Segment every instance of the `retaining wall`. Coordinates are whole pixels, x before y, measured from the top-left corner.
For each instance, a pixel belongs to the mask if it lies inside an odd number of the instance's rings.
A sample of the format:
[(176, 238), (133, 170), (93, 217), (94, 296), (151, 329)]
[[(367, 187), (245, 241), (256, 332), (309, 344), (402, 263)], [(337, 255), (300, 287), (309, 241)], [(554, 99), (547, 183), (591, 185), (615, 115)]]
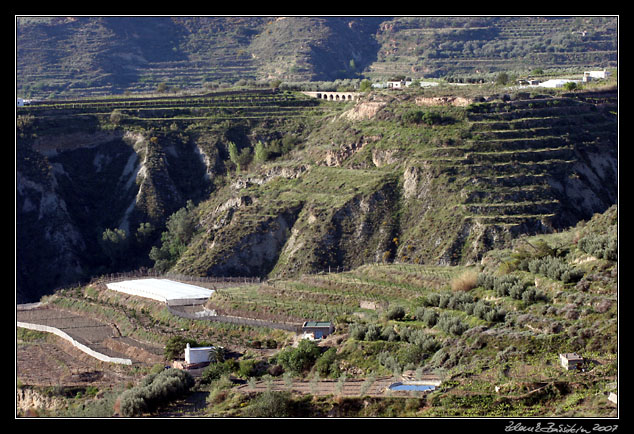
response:
[(96, 351), (78, 342), (70, 336), (61, 330), (56, 328), (44, 325), (21, 322), (17, 322), (17, 326), (23, 328), (45, 332), (52, 333), (66, 340), (80, 350), (102, 361), (107, 362), (120, 364), (131, 365), (132, 361), (129, 359), (111, 357)]

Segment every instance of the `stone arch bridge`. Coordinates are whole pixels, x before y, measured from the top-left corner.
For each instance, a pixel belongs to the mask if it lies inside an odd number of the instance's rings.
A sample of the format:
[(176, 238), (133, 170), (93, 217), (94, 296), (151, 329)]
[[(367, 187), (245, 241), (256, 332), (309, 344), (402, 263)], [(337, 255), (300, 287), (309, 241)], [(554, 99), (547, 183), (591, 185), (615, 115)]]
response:
[(321, 99), (332, 101), (352, 101), (357, 100), (361, 93), (359, 92), (345, 92), (323, 91), (306, 91), (301, 93), (303, 93), (309, 96)]

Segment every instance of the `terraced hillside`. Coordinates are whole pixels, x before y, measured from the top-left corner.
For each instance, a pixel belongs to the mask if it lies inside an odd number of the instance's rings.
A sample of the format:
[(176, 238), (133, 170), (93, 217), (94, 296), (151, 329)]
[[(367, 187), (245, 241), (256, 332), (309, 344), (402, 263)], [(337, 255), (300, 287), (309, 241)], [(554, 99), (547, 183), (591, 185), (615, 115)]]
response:
[(503, 71), (531, 71), (535, 69), (549, 70), (557, 65), (570, 68), (605, 67), (617, 64), (616, 30), (615, 17), (482, 17), (397, 17), (382, 23), (376, 36), (380, 47), (377, 56), (377, 61), (371, 64), (366, 73), (370, 77), (407, 76), (486, 78), (489, 74)]
[[(446, 240), (440, 241), (433, 224), (419, 223), (410, 240), (402, 235), (398, 255), (402, 260), (437, 261), (439, 256), (450, 262), (456, 260), (478, 260), (481, 252), (494, 245), (500, 245), (519, 234), (549, 232), (573, 225), (580, 219), (587, 219), (616, 202), (617, 170), (616, 93), (610, 91), (577, 95), (535, 95), (471, 104), (466, 110), (468, 135), (456, 146), (432, 147), (406, 169), (405, 177), (414, 183), (406, 195), (421, 199), (420, 186), (426, 183), (430, 191), (440, 191), (451, 194), (443, 198), (444, 204), (452, 204), (452, 216), (445, 215), (445, 221), (454, 221), (454, 235), (446, 234)], [(449, 187), (444, 191), (434, 185), (433, 177), (442, 177)], [(430, 256), (429, 247), (435, 241), (445, 249)], [(419, 254), (419, 245), (426, 245), (427, 253)], [(423, 183), (425, 173), (432, 177)], [(434, 209), (434, 203), (421, 209)], [(431, 198), (436, 193), (427, 193)]]
[[(516, 239), (508, 249), (489, 251), (482, 262), (474, 266), (437, 266), (410, 264), (368, 264), (357, 268), (237, 285), (228, 282), (212, 294), (205, 307), (231, 315), (276, 321), (318, 318), (334, 322), (335, 332), (319, 342), (302, 341), (298, 346), (298, 333), (261, 326), (229, 324), (202, 317), (185, 319), (159, 302), (108, 290), (102, 281), (59, 291), (45, 300), (49, 312), (65, 312), (64, 318), (79, 314), (104, 319), (122, 333), (120, 338), (142, 349), (147, 341), (175, 356), (178, 342), (209, 342), (226, 347), (225, 359), (203, 369), (191, 396), (209, 397), (194, 408), (187, 405), (161, 409), (170, 415), (253, 417), (249, 409), (260, 404), (262, 398), (275, 391), (290, 401), (304, 404), (288, 410), (291, 417), (515, 417), (618, 418), (617, 396), (619, 388), (618, 343), (618, 209), (614, 206), (565, 232)], [(41, 366), (51, 365), (42, 356), (43, 338), (21, 332), (18, 389), (32, 388), (43, 383)], [(44, 378), (57, 375), (62, 385), (76, 385), (79, 373), (96, 378), (100, 389), (118, 384), (116, 378), (101, 376), (106, 367), (86, 372), (56, 350), (54, 360), (75, 368), (73, 376), (54, 366)], [(438, 387), (425, 393), (405, 392), (393, 394), (385, 388), (398, 381), (431, 381)], [(565, 369), (559, 355), (571, 351), (583, 357), (582, 369)], [(120, 383), (136, 376), (137, 385), (145, 381), (138, 376), (156, 371), (139, 363)], [(314, 347), (311, 357), (300, 366), (289, 357)], [(103, 400), (102, 414), (108, 418), (113, 412), (114, 400)], [(82, 403), (81, 396), (73, 394), (69, 402)], [(81, 415), (79, 404), (66, 412)], [(233, 375), (232, 381), (221, 377), (220, 373)], [(166, 413), (150, 412), (143, 416), (158, 416)]]
[(521, 234), (547, 233), (563, 229), (606, 209), (616, 202), (617, 181), (616, 92), (610, 90), (594, 93), (551, 95), (517, 95), (463, 107), (426, 107), (434, 126), (403, 121), (410, 113), (420, 111), (422, 106), (399, 98), (386, 102), (371, 120), (346, 121), (351, 112), (374, 102), (364, 101), (307, 134), (305, 145), (283, 161), (272, 161), (247, 174), (242, 174), (197, 208), (202, 228), (173, 266), (184, 274), (254, 274), (280, 277), (340, 268), (354, 268), (363, 264), (394, 261), (427, 264), (453, 264), (477, 262), (489, 248), (502, 247)]
[(537, 69), (547, 73), (556, 69), (567, 69), (578, 74), (589, 68), (617, 68), (618, 46), (618, 17), (610, 16), (572, 17), (486, 16), (329, 17), (208, 16), (204, 17), (16, 17), (16, 80), (18, 96), (38, 99), (134, 92), (151, 92), (162, 86), (169, 90), (225, 87), (229, 85), (279, 80), (293, 82), (367, 78), (378, 81), (400, 76), (489, 81), (500, 72), (525, 74)]
[[(474, 134), (470, 148), (462, 157), (469, 165), (461, 165), (462, 172), (478, 186), (471, 193), (465, 205), (470, 218), (513, 225), (517, 219), (524, 220), (524, 224), (540, 221), (545, 225), (560, 227), (572, 225), (581, 214), (588, 218), (607, 204), (616, 202), (615, 190), (596, 191), (603, 186), (591, 181), (599, 174), (612, 176), (611, 185), (616, 183), (614, 162), (616, 137), (615, 123), (616, 95), (610, 93), (592, 95), (579, 99), (568, 96), (539, 98), (474, 106), (469, 114)], [(587, 101), (597, 98), (601, 108)], [(595, 194), (584, 194), (585, 189), (595, 189)], [(583, 168), (580, 161), (590, 165)]]

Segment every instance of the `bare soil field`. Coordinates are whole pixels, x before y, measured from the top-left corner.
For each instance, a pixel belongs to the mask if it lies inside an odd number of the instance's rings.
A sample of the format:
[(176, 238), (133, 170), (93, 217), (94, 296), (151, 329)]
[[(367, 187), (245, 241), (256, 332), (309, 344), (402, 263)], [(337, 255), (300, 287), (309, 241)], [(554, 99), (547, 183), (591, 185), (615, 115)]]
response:
[(16, 375), (20, 382), (26, 385), (39, 386), (75, 386), (84, 387), (91, 386), (102, 387), (111, 386), (136, 379), (127, 366), (102, 362), (82, 352), (64, 340), (52, 334), (46, 341), (30, 343), (19, 343), (16, 347)]

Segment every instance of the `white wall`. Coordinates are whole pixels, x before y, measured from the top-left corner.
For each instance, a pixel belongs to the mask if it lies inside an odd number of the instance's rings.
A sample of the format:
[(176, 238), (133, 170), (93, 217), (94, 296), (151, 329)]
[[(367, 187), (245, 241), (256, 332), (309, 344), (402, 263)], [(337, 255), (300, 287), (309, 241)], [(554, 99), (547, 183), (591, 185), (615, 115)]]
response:
[(102, 361), (120, 364), (131, 365), (132, 363), (131, 359), (116, 358), (105, 355), (94, 350), (78, 342), (70, 336), (61, 330), (56, 328), (44, 325), (27, 323), (21, 322), (17, 322), (17, 326), (23, 328), (52, 333), (70, 342), (74, 346), (84, 352)]

